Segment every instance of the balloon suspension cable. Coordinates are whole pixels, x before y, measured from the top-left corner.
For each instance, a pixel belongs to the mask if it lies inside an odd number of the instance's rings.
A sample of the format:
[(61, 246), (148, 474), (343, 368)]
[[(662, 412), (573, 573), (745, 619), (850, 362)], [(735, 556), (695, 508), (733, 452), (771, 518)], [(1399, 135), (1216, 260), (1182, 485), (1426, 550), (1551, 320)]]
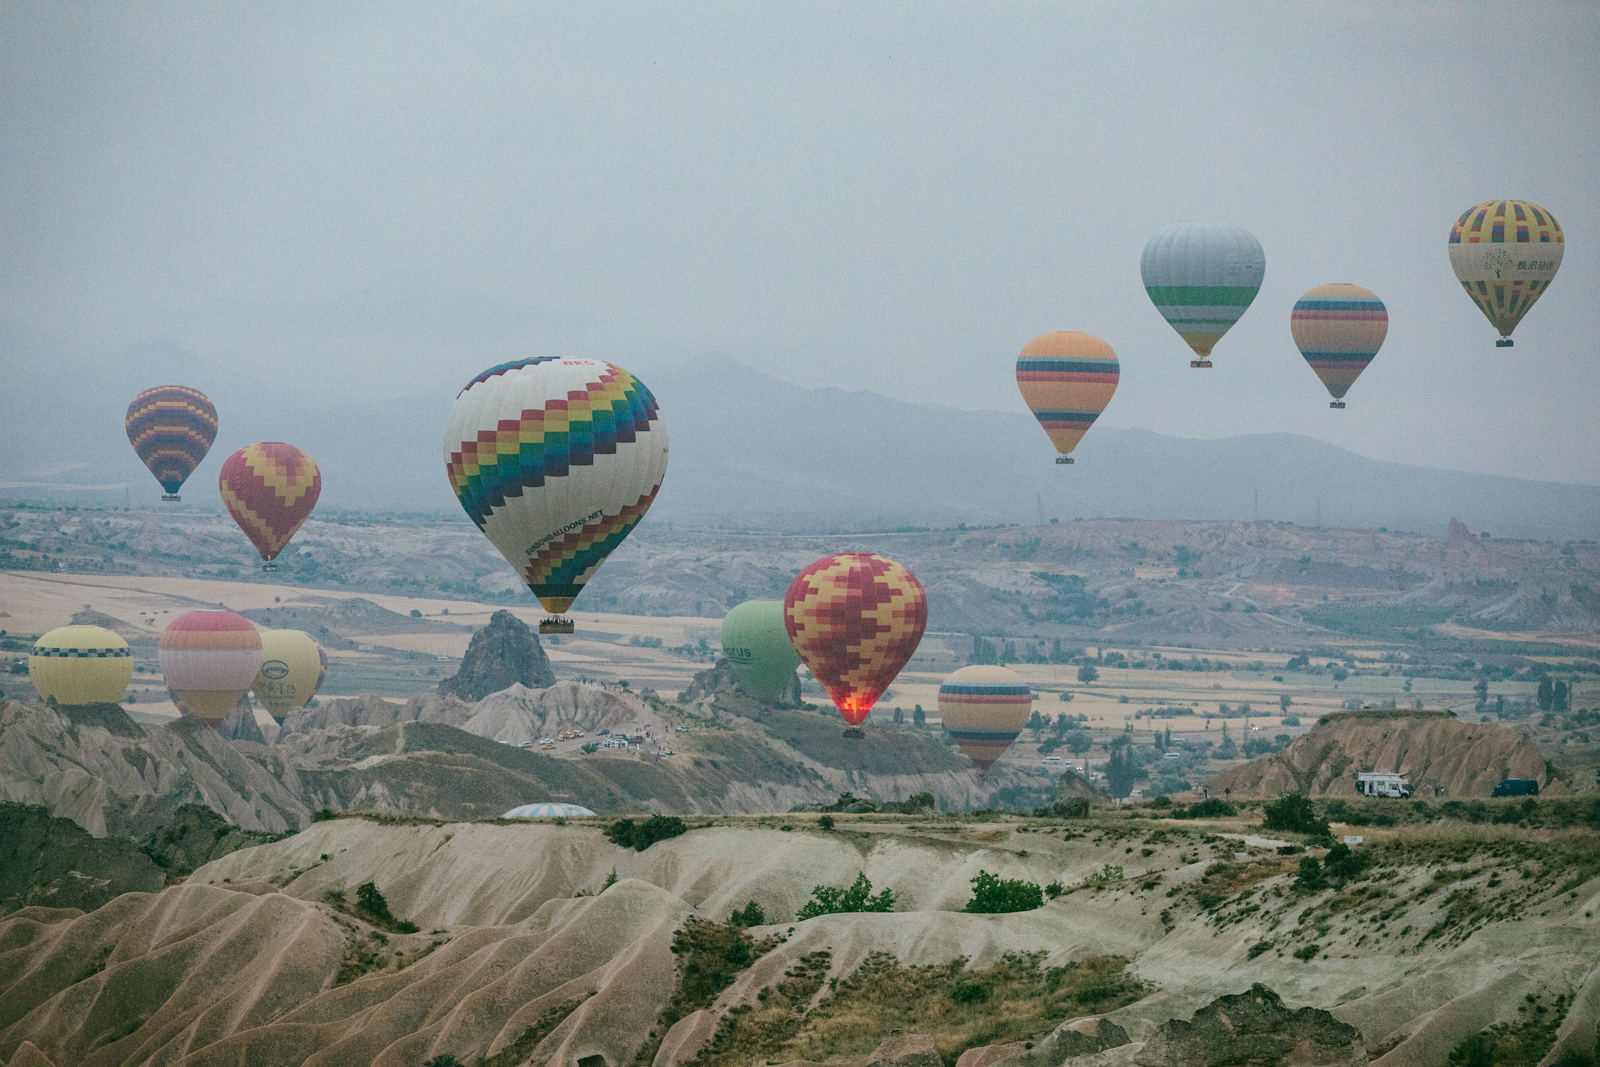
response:
[(1512, 339), (1508, 337), (1502, 337), (1496, 341), (1496, 347), (1504, 348), (1509, 347), (1513, 347), (1514, 343)]
[(1199, 359), (1195, 360), (1192, 360), (1190, 364), (1191, 368), (1211, 368), (1213, 365), (1212, 361), (1208, 359)]
[(1074, 458), (1070, 456), (1058, 456), (1054, 461), (1058, 464), (1074, 464), (1075, 462)]
[(540, 634), (572, 634), (575, 630), (573, 619), (556, 616), (550, 616), (540, 622), (538, 629)]
[(843, 738), (856, 739), (864, 739), (864, 731), (858, 727), (851, 726), (845, 729), (842, 733)]
[(269, 560), (262, 565), (262, 571), (275, 571), (277, 568), (275, 561)]
[(176, 502), (181, 501), (181, 496), (176, 494), (163, 494), (161, 498), (162, 502)]
[(1344, 409), (1346, 406), (1345, 402), (1337, 400), (1330, 402), (1330, 408), (1337, 409)]

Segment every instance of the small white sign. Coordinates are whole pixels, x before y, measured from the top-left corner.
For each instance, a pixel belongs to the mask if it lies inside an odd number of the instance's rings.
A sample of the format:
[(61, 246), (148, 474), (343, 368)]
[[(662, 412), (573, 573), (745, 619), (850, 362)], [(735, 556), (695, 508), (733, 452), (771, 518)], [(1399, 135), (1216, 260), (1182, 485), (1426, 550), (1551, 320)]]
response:
[(1364, 839), (1361, 835), (1344, 836), (1343, 840), (1346, 845), (1358, 845), (1362, 843)]

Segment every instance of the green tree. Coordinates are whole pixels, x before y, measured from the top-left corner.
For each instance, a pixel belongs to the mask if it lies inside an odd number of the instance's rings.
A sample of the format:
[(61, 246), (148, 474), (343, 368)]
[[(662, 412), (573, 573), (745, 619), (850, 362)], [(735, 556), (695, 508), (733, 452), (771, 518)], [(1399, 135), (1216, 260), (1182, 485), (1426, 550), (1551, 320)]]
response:
[(1092, 736), (1085, 730), (1070, 730), (1064, 736), (1064, 741), (1067, 747), (1074, 755), (1081, 756), (1090, 751), (1092, 747)]
[(1566, 714), (1570, 709), (1570, 689), (1567, 683), (1563, 681), (1556, 681), (1552, 690), (1552, 712), (1559, 714)]
[(1284, 712), (1286, 712), (1293, 702), (1288, 694), (1280, 694), (1279, 701), (1280, 709)]
[(743, 909), (736, 909), (730, 914), (729, 925), (742, 928), (764, 925), (767, 921), (764, 911), (758, 902), (750, 900)]
[(1554, 699), (1554, 683), (1549, 677), (1545, 677), (1540, 680), (1537, 688), (1536, 697), (1539, 708), (1543, 712), (1548, 713), (1552, 710)]
[(1077, 679), (1084, 684), (1090, 684), (1097, 680), (1099, 676), (1099, 672), (1095, 666), (1088, 664), (1079, 667), (1077, 674)]
[(963, 912), (989, 914), (1006, 913), (1032, 910), (1042, 907), (1044, 903), (1044, 892), (1038, 884), (1023, 880), (1005, 880), (981, 870), (971, 881), (975, 896), (963, 907)]
[(1264, 829), (1308, 834), (1314, 837), (1327, 837), (1332, 835), (1328, 822), (1318, 819), (1310, 799), (1302, 794), (1292, 793), (1281, 796), (1277, 801), (1267, 803), (1264, 808)]
[(926, 722), (926, 714), (920, 704), (915, 704), (913, 714), (913, 724), (917, 727), (923, 727)]
[(1342, 841), (1331, 846), (1323, 860), (1323, 869), (1326, 876), (1342, 883), (1358, 877), (1367, 866), (1369, 858), (1365, 853), (1355, 851)]
[(870, 881), (862, 871), (849, 888), (837, 888), (826, 886), (814, 886), (811, 900), (804, 905), (797, 914), (797, 921), (802, 921), (825, 914), (868, 912), (893, 912), (894, 898), (892, 890), (886, 889), (874, 897)]
[(1129, 796), (1138, 774), (1138, 768), (1133, 756), (1131, 746), (1125, 744), (1113, 746), (1105, 771), (1107, 782), (1113, 797), (1119, 799)]
[(1293, 888), (1303, 891), (1316, 891), (1326, 888), (1327, 883), (1324, 874), (1322, 866), (1315, 857), (1305, 856), (1299, 861), (1297, 877)]
[(679, 836), (686, 832), (687, 828), (681, 817), (653, 815), (639, 825), (630, 819), (619, 820), (604, 832), (607, 838), (620, 847), (631, 847), (641, 852), (657, 842)]

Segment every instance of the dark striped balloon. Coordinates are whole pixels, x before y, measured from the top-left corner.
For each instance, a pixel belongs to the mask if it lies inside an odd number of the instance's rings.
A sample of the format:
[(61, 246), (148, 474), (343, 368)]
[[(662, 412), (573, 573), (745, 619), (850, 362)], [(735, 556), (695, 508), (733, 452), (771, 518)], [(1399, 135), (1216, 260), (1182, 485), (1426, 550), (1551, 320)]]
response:
[(1343, 408), (1342, 398), (1375, 356), (1386, 336), (1388, 318), (1385, 304), (1371, 292), (1354, 284), (1334, 283), (1313, 288), (1298, 300), (1291, 313), (1291, 331), (1295, 342), (1310, 367), (1335, 399), (1333, 406)]
[(149, 389), (139, 394), (130, 405), (125, 420), (125, 428), (129, 439), (140, 459), (162, 485), (168, 499), (175, 500), (182, 485), (206, 456), (218, 432), (218, 413), (209, 398), (197, 390), (180, 386), (165, 386)]

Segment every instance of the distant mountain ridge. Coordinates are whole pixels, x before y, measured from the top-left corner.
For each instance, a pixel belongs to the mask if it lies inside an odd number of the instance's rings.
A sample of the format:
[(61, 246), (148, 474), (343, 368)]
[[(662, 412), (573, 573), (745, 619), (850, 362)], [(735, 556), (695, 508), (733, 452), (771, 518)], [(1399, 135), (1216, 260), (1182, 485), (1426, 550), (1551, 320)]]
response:
[[(705, 528), (814, 532), (1039, 522), (1041, 518), (1120, 518), (1290, 521), (1303, 525), (1380, 527), (1441, 534), (1452, 517), (1493, 535), (1548, 540), (1589, 538), (1600, 528), (1600, 488), (1422, 468), (1369, 459), (1299, 434), (1262, 434), (1192, 441), (1143, 430), (1098, 426), (1079, 448), (1075, 466), (1057, 466), (1046, 438), (1028, 413), (964, 410), (903, 402), (871, 392), (796, 386), (755, 370), (726, 355), (708, 354), (643, 374), (660, 401), (672, 440), (672, 463), (649, 519)], [(446, 390), (392, 399), (326, 396), (296, 381), (267, 385), (201, 359), (169, 341), (153, 340), (108, 357), (76, 380), (66, 409), (58, 381), (26, 378), (0, 398), (0, 419), (7, 428), (0, 456), (0, 497), (98, 505), (122, 504), (127, 490), (135, 503), (153, 503), (159, 491), (125, 443), (121, 422), (128, 398), (151, 383), (186, 380), (210, 392), (224, 417), (216, 448), (189, 482), (185, 505), (216, 506), (215, 472), (231, 450), (258, 439), (290, 440), (316, 456), (323, 473), (323, 506), (459, 516), (443, 471), (439, 434), (452, 398)]]

